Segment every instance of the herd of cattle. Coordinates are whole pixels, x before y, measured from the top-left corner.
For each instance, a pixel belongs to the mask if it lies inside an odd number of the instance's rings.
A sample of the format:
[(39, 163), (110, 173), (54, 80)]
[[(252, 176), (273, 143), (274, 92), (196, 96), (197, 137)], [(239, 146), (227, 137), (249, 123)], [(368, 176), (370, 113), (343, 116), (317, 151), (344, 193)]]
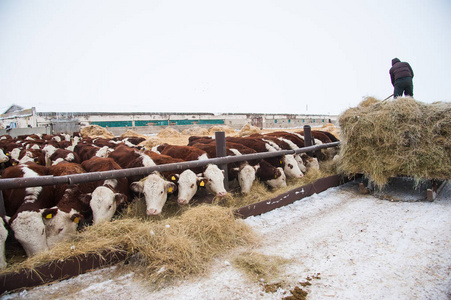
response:
[[(160, 215), (168, 195), (177, 191), (177, 202), (181, 205), (188, 204), (200, 187), (205, 187), (209, 193), (222, 197), (228, 193), (224, 187), (224, 173), (214, 163), (201, 167), (163, 172), (155, 172), (146, 176), (135, 176), (69, 185), (65, 184), (9, 189), (2, 190), (6, 215), (0, 218), (0, 238), (3, 246), (0, 246), (0, 267), (6, 267), (5, 252), (5, 243), (9, 231), (14, 232), (14, 238), (19, 241), (28, 256), (47, 250), (60, 241), (75, 234), (81, 221), (96, 224), (110, 220), (119, 208), (133, 198), (134, 192), (144, 196), (148, 215)], [(60, 176), (141, 167), (148, 167), (164, 164), (207, 159), (216, 157), (216, 147), (214, 138), (202, 136), (191, 136), (186, 146), (164, 144), (147, 149), (139, 145), (146, 139), (137, 137), (121, 139), (83, 138), (77, 133), (71, 135), (38, 135), (20, 136), (16, 138), (6, 135), (0, 137), (0, 148), (1, 178), (15, 178), (34, 177), (47, 175)], [(265, 159), (255, 159), (229, 165), (227, 175), (230, 183), (235, 183), (243, 194), (249, 193), (256, 178), (272, 188), (285, 187), (287, 178), (301, 178), (309, 168), (320, 168), (317, 159), (304, 154), (294, 154)], [(226, 137), (226, 155), (238, 155), (304, 148), (303, 132), (295, 133), (280, 131), (262, 135), (258, 134), (247, 137)], [(317, 143), (328, 143), (338, 141), (334, 136), (327, 132), (311, 131)], [(336, 153), (326, 152), (329, 159)]]

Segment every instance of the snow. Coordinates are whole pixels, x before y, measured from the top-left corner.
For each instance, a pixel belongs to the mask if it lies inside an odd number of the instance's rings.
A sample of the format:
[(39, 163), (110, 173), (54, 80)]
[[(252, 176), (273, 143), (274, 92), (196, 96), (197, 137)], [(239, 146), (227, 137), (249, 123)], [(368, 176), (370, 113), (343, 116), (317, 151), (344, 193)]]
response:
[[(274, 293), (264, 291), (260, 283), (251, 281), (231, 264), (233, 257), (232, 253), (213, 261), (209, 275), (179, 282), (157, 291), (152, 291), (136, 278), (133, 273), (120, 276), (115, 274), (115, 267), (103, 270), (99, 270), (57, 283), (3, 296), (4, 299), (36, 299), (40, 298), (57, 299), (256, 299), (279, 299), (291, 295), (290, 291), (297, 285), (308, 292), (308, 299), (451, 299), (451, 186), (447, 184), (440, 195), (434, 202), (422, 201), (394, 201), (382, 200), (372, 195), (363, 195), (358, 192), (357, 183), (352, 182), (300, 200), (262, 215), (244, 220), (262, 237), (261, 244), (254, 251), (267, 255), (281, 256), (290, 260), (283, 270), (281, 281), (284, 285)], [(299, 283), (310, 281), (311, 286), (303, 287)]]

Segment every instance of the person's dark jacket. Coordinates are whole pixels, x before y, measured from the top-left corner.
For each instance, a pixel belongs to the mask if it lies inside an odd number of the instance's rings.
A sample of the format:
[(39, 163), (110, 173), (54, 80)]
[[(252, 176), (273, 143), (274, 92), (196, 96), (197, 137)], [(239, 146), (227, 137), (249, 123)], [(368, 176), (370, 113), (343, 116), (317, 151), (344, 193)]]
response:
[(400, 78), (407, 77), (414, 77), (414, 73), (409, 63), (405, 62), (401, 62), (398, 58), (394, 58), (392, 61), (392, 66), (389, 72), (391, 77), (391, 81), (393, 85), (396, 80)]

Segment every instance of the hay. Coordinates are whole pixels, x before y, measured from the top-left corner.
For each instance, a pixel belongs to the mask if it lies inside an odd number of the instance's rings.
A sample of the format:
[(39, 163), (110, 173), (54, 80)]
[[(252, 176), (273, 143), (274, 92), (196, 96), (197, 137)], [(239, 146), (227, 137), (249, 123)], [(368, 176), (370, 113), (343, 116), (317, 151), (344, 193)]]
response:
[(157, 135), (160, 138), (165, 138), (172, 137), (170, 138), (176, 137), (180, 137), (181, 135), (181, 133), (174, 129), (169, 127), (166, 128), (160, 131)]
[(232, 135), (236, 134), (236, 132), (232, 127), (224, 125), (216, 125), (209, 128), (208, 133), (210, 135), (214, 135), (216, 131), (224, 131), (226, 135)]
[(240, 254), (233, 259), (232, 264), (237, 268), (243, 271), (252, 280), (260, 282), (264, 281), (266, 282), (278, 279), (282, 270), (282, 266), (291, 261), (278, 256), (269, 256), (254, 252), (247, 252), (240, 253)]
[(339, 121), (342, 141), (340, 153), (340, 171), (350, 174), (362, 173), (381, 188), (387, 183), (390, 177), (401, 176), (413, 177), (418, 182), (422, 179), (447, 179), (451, 177), (451, 103), (438, 102), (431, 104), (425, 104), (408, 97), (396, 99), (392, 101), (379, 101), (373, 98), (366, 98), (359, 106), (347, 110), (340, 116)]
[(163, 144), (163, 141), (160, 139), (156, 137), (148, 137), (146, 140), (140, 143), (139, 142), (139, 146), (141, 146), (145, 148), (146, 150), (150, 150), (155, 146), (162, 144)]
[(241, 129), (238, 135), (241, 136), (248, 136), (254, 134), (261, 134), (261, 130), (257, 127), (253, 126), (249, 124), (245, 124)]
[[(252, 229), (241, 220), (235, 220), (232, 210), (217, 206), (203, 205), (188, 210), (179, 217), (162, 220), (141, 221), (133, 218), (125, 218), (88, 227), (85, 231), (80, 233), (71, 241), (60, 243), (50, 250), (29, 258), (21, 264), (2, 270), (2, 272), (18, 270), (23, 268), (32, 269), (38, 266), (52, 261), (57, 257), (61, 260), (78, 255), (89, 253), (100, 253), (105, 250), (125, 251), (129, 256), (129, 266), (131, 270), (158, 286), (162, 283), (176, 279), (181, 279), (189, 275), (200, 274), (207, 271), (207, 267), (213, 258), (235, 247), (251, 245), (256, 242)], [(125, 266), (123, 271), (130, 271)]]
[(147, 136), (140, 134), (132, 130), (128, 130), (120, 136), (120, 139), (124, 139), (127, 138), (132, 137), (147, 138)]
[(91, 139), (98, 138), (113, 139), (115, 136), (110, 132), (101, 126), (95, 125), (84, 126), (80, 131), (80, 133), (83, 138), (93, 138)]
[(187, 135), (199, 136), (200, 135), (209, 135), (209, 133), (208, 129), (197, 126), (193, 127), (191, 127), (182, 131), (182, 134)]
[[(328, 132), (335, 136), (338, 139), (340, 139), (340, 130), (336, 126), (331, 123), (327, 123), (323, 125), (319, 130)], [(311, 130), (315, 130), (317, 129), (313, 129)]]

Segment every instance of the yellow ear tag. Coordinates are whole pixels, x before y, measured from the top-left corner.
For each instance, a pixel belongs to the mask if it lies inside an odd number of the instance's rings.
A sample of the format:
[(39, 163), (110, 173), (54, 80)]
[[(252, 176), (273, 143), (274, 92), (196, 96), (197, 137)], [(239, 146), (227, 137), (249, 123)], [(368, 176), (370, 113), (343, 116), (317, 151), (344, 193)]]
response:
[(275, 175), (275, 179), (277, 179), (277, 175)]
[(74, 223), (78, 224), (80, 220), (79, 219), (78, 217), (75, 217), (73, 221)]
[(171, 180), (175, 181), (176, 179), (174, 175), (173, 177), (172, 175)]
[(47, 219), (51, 219), (53, 217), (52, 214), (48, 214), (48, 216), (47, 214), (45, 218)]
[(281, 159), (280, 162), (281, 166), (283, 163)]
[(204, 181), (201, 181), (200, 184), (201, 187), (204, 187), (205, 184)]
[(168, 190), (169, 193), (172, 193), (173, 189), (171, 186)]

